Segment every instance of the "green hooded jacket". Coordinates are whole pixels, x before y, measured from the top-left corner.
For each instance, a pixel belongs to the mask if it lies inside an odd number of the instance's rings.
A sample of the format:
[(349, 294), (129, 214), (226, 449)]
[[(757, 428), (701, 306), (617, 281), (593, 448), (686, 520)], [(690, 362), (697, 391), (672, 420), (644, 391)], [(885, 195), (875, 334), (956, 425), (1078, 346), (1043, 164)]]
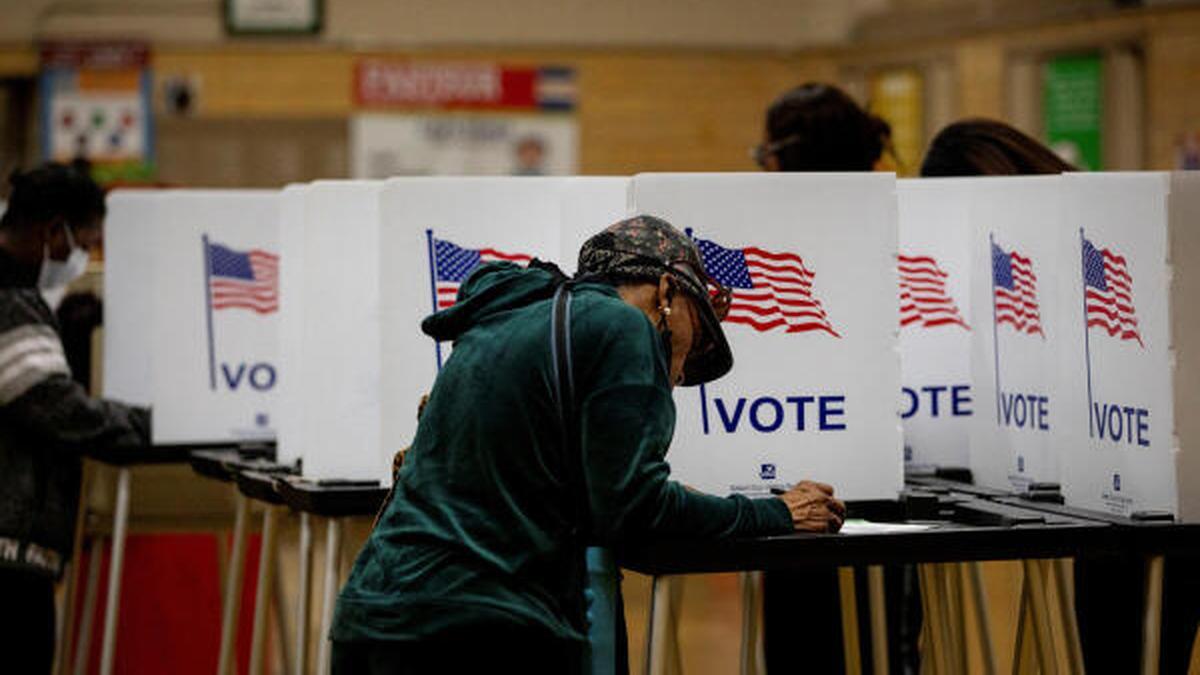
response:
[[(388, 506), (359, 555), (337, 605), (331, 638), (338, 641), (417, 640), (448, 630), (498, 622), (538, 627), (559, 638), (582, 641), (583, 545), (620, 547), (662, 537), (718, 538), (791, 532), (790, 512), (780, 499), (722, 498), (696, 493), (671, 480), (665, 456), (673, 434), (675, 415), (665, 352), (658, 332), (642, 311), (624, 302), (611, 285), (580, 283), (573, 292), (570, 332), (584, 487), (565, 482), (560, 416), (555, 402), (550, 323), (551, 298), (560, 278), (546, 269), (500, 263), (483, 267), (462, 286), (455, 306), (426, 318), (421, 328), (437, 340), (455, 340), (453, 351), (436, 380)], [(579, 529), (576, 519), (578, 490), (587, 491), (587, 522)], [(589, 534), (585, 543), (571, 533), (581, 529)]]

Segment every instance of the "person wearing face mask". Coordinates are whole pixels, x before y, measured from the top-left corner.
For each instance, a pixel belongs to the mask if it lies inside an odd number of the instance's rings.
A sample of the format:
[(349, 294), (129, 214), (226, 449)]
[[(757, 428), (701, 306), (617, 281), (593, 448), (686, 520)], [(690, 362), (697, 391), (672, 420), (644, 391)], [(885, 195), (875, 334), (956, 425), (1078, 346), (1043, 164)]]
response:
[(0, 219), (0, 599), (0, 650), (6, 669), (23, 673), (50, 673), (53, 654), (55, 622), (53, 586), (71, 555), (80, 488), (82, 454), (113, 454), (125, 448), (145, 446), (149, 441), (149, 411), (92, 398), (72, 379), (49, 300), (60, 299), (68, 284), (84, 272), (90, 248), (100, 246), (105, 209), (103, 193), (89, 177), (63, 165), (50, 164), (10, 177), (12, 188), (7, 210)]
[(732, 366), (732, 355), (718, 320), (728, 308), (728, 293), (710, 282), (694, 243), (664, 220), (639, 215), (616, 224), (587, 240), (579, 254), (579, 275), (569, 282), (556, 267), (535, 261), (526, 268), (503, 262), (480, 267), (461, 288), (455, 305), (424, 320), (422, 330), (437, 340), (454, 340), (454, 351), (437, 377), (388, 504), (360, 554), (337, 603), (332, 637), (334, 673), (524, 672), (587, 673), (584, 548), (590, 546), (617, 547), (670, 537), (706, 539), (840, 529), (845, 509), (828, 485), (804, 481), (780, 497), (752, 500), (742, 496), (718, 497), (694, 492), (671, 480), (665, 457), (675, 426), (672, 387), (701, 384), (723, 376)]

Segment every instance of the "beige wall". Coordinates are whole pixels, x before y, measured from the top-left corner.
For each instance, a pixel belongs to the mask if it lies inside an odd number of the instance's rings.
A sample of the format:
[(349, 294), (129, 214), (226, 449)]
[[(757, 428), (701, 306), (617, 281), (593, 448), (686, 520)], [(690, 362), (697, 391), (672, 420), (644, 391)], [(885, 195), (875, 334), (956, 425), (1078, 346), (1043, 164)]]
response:
[[(1128, 151), (1145, 157), (1124, 168), (1172, 168), (1178, 135), (1200, 127), (1200, 9), (1132, 11), (1102, 18), (987, 31), (963, 37), (884, 42), (794, 52), (708, 49), (383, 49), (376, 51), (284, 42), (224, 43), (206, 46), (169, 43), (155, 45), (154, 68), (158, 76), (189, 75), (200, 85), (196, 120), (173, 120), (163, 124), (160, 146), (165, 166), (186, 166), (208, 138), (197, 130), (202, 123), (225, 144), (237, 143), (240, 133), (249, 149), (228, 150), (223, 157), (245, 157), (264, 122), (277, 119), (320, 123), (323, 130), (354, 113), (351, 97), (353, 62), (365, 55), (437, 59), (483, 59), (512, 64), (556, 63), (576, 66), (580, 75), (580, 165), (585, 174), (626, 173), (645, 170), (751, 170), (745, 149), (760, 139), (762, 110), (778, 92), (808, 79), (848, 81), (876, 68), (907, 64), (938, 71), (925, 79), (938, 84), (925, 108), (931, 111), (930, 132), (945, 120), (974, 115), (1008, 118), (1035, 132), (1039, 96), (1037, 58), (1065, 49), (1131, 47), (1144, 65), (1144, 95), (1124, 97), (1136, 114), (1123, 115), (1119, 133), (1137, 138)], [(260, 185), (312, 177), (308, 174), (229, 172), (227, 161), (201, 171), (173, 170), (164, 177), (175, 182), (221, 184), (237, 179)], [(0, 47), (0, 77), (36, 72), (36, 57), (30, 46)], [(328, 157), (345, 157), (342, 151), (303, 163), (311, 172), (337, 163)], [(280, 152), (277, 145), (258, 143), (263, 152)], [(341, 142), (336, 133), (327, 132), (331, 146)], [(249, 159), (269, 169), (270, 160)]]

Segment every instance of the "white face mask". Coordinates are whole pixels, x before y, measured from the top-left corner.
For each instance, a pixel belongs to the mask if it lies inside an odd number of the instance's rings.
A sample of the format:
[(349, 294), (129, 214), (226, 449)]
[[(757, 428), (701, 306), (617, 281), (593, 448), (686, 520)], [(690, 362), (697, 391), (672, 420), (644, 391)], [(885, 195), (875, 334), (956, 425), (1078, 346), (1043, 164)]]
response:
[(70, 226), (65, 226), (68, 244), (71, 249), (67, 259), (63, 261), (53, 260), (50, 256), (48, 245), (45, 247), (44, 256), (39, 276), (38, 286), (47, 302), (52, 308), (56, 308), (66, 294), (69, 284), (83, 275), (86, 271), (89, 258), (87, 250), (76, 245), (71, 232)]

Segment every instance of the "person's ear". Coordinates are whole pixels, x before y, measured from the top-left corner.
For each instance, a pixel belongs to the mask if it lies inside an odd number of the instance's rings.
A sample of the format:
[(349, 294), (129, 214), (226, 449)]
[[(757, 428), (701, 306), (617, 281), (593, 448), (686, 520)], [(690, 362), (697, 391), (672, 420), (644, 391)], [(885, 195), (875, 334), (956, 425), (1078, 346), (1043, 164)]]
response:
[(656, 294), (656, 307), (661, 314), (669, 315), (674, 296), (674, 283), (669, 273), (663, 273), (660, 277)]

